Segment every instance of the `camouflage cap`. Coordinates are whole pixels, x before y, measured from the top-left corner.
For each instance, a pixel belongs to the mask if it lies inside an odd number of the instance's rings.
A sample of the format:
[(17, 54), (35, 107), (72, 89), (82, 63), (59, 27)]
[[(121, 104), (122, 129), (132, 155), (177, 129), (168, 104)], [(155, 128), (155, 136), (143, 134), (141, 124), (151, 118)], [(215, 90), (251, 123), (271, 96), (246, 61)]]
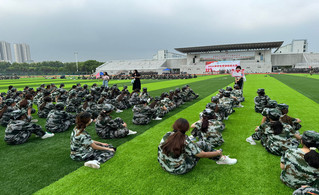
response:
[(7, 94), (5, 92), (1, 92), (1, 96), (5, 96)]
[[(76, 93), (77, 92), (73, 91), (69, 94), (72, 95), (76, 95)], [(80, 96), (81, 91), (80, 93), (79, 91), (78, 96)]]
[(206, 116), (207, 117), (215, 115), (214, 114), (214, 113), (211, 109), (207, 108), (202, 112), (202, 116), (205, 117)]
[(83, 87), (88, 87), (88, 85), (86, 84), (84, 84)]
[(16, 120), (21, 117), (21, 116), (26, 115), (26, 111), (25, 110), (21, 110), (20, 109), (16, 110), (11, 113), (11, 117), (15, 120)]
[(211, 96), (211, 101), (214, 102), (219, 100), (219, 97), (215, 96), (213, 96), (212, 98)]
[(230, 91), (224, 91), (223, 94), (225, 97), (230, 97)]
[(123, 89), (127, 89), (128, 87), (125, 85), (123, 85)]
[(231, 86), (227, 86), (226, 89), (226, 91), (232, 91), (233, 90)]
[(164, 96), (168, 96), (169, 94), (166, 92), (163, 93)]
[(277, 101), (275, 100), (269, 100), (267, 104), (267, 107), (271, 108), (275, 108), (277, 105)]
[(226, 90), (224, 89), (219, 89), (219, 92), (222, 93)]
[(102, 96), (107, 95), (107, 92), (104, 91), (102, 92), (101, 93)]
[(90, 100), (94, 97), (90, 94), (89, 94), (85, 96), (86, 101), (87, 100)]
[(304, 140), (306, 142), (310, 143), (314, 143), (316, 146), (317, 148), (319, 145), (319, 133), (312, 130), (308, 130), (308, 131), (303, 132), (302, 136), (302, 140)]
[(169, 93), (174, 93), (174, 91), (172, 90), (170, 90)]
[(287, 109), (290, 107), (286, 104), (282, 103), (283, 104), (278, 104), (277, 107), (281, 110)]
[(102, 110), (106, 112), (110, 112), (114, 110), (115, 108), (113, 105), (109, 104), (105, 104), (104, 106), (103, 104)]
[(282, 113), (277, 109), (273, 108), (269, 108), (271, 109), (268, 109), (268, 117), (273, 120), (278, 120), (280, 117)]
[(232, 86), (236, 89), (240, 87), (239, 86), (238, 84), (234, 84), (234, 86)]
[(187, 89), (186, 85), (185, 87), (184, 85), (182, 88), (183, 91)]
[(257, 91), (257, 93), (260, 93), (266, 91), (262, 88), (259, 88)]
[(180, 92), (180, 88), (176, 88), (175, 91)]
[(146, 98), (140, 98), (140, 103), (145, 104), (143, 103), (147, 103), (148, 99)]
[(5, 104), (8, 106), (11, 106), (12, 103), (13, 105), (14, 101), (12, 98), (10, 98), (5, 100)]
[(147, 88), (145, 87), (144, 86), (143, 91), (147, 91)]
[(155, 96), (154, 100), (156, 101), (160, 101), (160, 97), (159, 96)]
[(215, 110), (216, 106), (216, 104), (214, 103), (208, 103), (206, 106), (206, 108), (208, 108), (212, 110)]
[(58, 102), (55, 106), (56, 109), (59, 110), (63, 110), (64, 108), (64, 104), (62, 102)]

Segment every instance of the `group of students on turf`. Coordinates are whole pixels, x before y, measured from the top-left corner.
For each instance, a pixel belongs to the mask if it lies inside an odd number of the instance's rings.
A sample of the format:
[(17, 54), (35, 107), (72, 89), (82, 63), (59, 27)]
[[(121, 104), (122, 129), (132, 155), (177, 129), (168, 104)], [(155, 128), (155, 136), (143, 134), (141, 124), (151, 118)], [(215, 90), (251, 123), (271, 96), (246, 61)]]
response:
[[(117, 113), (124, 112), (121, 110), (133, 107), (133, 116), (132, 123), (139, 125), (149, 124), (152, 120), (160, 120), (164, 115), (188, 101), (192, 101), (198, 97), (188, 85), (171, 91), (163, 93), (161, 97), (152, 98), (147, 91), (147, 88), (143, 88), (141, 94), (139, 89), (135, 89), (131, 94), (128, 90), (126, 85), (121, 92), (115, 83), (111, 88), (105, 86), (99, 87), (95, 84), (89, 89), (86, 83), (82, 89), (81, 84), (74, 85), (68, 92), (62, 83), (58, 89), (54, 84), (45, 86), (43, 83), (35, 92), (33, 88), (25, 87), (23, 91), (18, 91), (12, 86), (8, 86), (8, 93), (2, 93), (0, 97), (0, 122), (2, 126), (6, 127), (4, 139), (6, 143), (13, 145), (22, 144), (26, 142), (30, 137), (33, 134), (44, 139), (54, 136), (54, 133), (60, 133), (68, 130), (70, 126), (76, 124), (71, 136), (71, 159), (85, 161), (85, 166), (99, 168), (99, 164), (105, 162), (114, 155), (116, 148), (111, 145), (92, 140), (90, 135), (85, 129), (90, 123), (94, 122), (97, 135), (101, 138), (105, 139), (122, 138), (138, 132), (129, 130), (126, 123), (119, 117), (112, 119), (111, 112), (116, 111)], [(39, 118), (45, 118), (46, 122), (45, 127), (47, 132), (43, 131), (42, 127), (35, 123), (39, 120), (31, 118), (36, 112), (32, 105), (35, 104), (38, 109), (37, 114)]]
[[(280, 167), (282, 170), (280, 178), (283, 183), (292, 188), (298, 189), (293, 194), (319, 194), (319, 153), (315, 151), (319, 148), (319, 133), (314, 131), (304, 131), (302, 135), (300, 135), (299, 130), (301, 128), (300, 119), (291, 117), (288, 114), (288, 110), (289, 106), (285, 104), (277, 104), (276, 100), (271, 100), (265, 93), (265, 89), (258, 89), (257, 92), (258, 96), (254, 98), (255, 104), (255, 111), (262, 114), (262, 119), (261, 124), (257, 127), (252, 135), (245, 140), (252, 145), (256, 145), (256, 141), (259, 140), (264, 148), (270, 153), (276, 155), (281, 156)], [(301, 143), (302, 147), (298, 148)]]

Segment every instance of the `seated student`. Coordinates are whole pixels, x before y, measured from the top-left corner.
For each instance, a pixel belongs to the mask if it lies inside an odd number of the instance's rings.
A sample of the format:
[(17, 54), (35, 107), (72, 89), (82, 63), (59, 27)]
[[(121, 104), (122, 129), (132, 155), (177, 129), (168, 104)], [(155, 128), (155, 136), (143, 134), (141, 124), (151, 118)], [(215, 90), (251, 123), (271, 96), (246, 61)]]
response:
[(26, 94), (25, 98), (18, 103), (17, 106), (20, 110), (25, 110), (28, 114), (29, 115), (33, 114), (34, 112), (35, 114), (35, 109), (32, 108), (33, 104), (32, 102), (33, 98), (34, 97), (30, 94)]
[(276, 106), (278, 106), (277, 101), (273, 100), (269, 100), (267, 104), (261, 113), (263, 117), (261, 123), (262, 124), (266, 122), (266, 121), (269, 122), (269, 118), (268, 120), (267, 116), (270, 109), (276, 109), (277, 111), (277, 112), (281, 113), (280, 109)]
[(70, 144), (71, 151), (70, 155), (71, 159), (79, 161), (85, 161), (84, 166), (92, 167), (97, 169), (100, 168), (100, 164), (105, 162), (114, 156), (116, 148), (115, 148), (110, 144), (100, 142), (92, 140), (91, 137), (87, 131), (84, 129), (92, 122), (90, 113), (86, 112), (81, 112), (83, 113), (78, 114), (76, 118), (76, 125), (74, 129), (71, 134), (71, 146)]
[(130, 99), (129, 98), (130, 105), (134, 106), (135, 105), (139, 104), (140, 99), (139, 94), (140, 90), (139, 92), (139, 89), (135, 89), (131, 94)]
[(169, 98), (169, 94), (166, 92), (165, 92), (161, 94), (161, 102), (168, 110), (169, 111), (170, 111), (176, 108), (176, 105), (174, 101), (173, 101)]
[(223, 94), (223, 97), (219, 99), (220, 104), (224, 105), (226, 111), (228, 116), (227, 117), (224, 118), (227, 120), (228, 120), (228, 117), (230, 115), (234, 112), (236, 111), (234, 109), (233, 111), (233, 106), (234, 100), (230, 97), (230, 93), (229, 91), (225, 91)]
[(44, 103), (41, 104), (38, 110), (38, 113), (37, 113), (40, 119), (41, 118), (47, 118), (48, 115), (50, 111), (54, 109), (56, 107), (50, 102), (52, 101), (51, 97), (48, 96), (44, 98)]
[(186, 93), (188, 97), (187, 99), (191, 100), (190, 101), (198, 98), (200, 96), (194, 92), (189, 86), (190, 85), (185, 85), (186, 89)]
[(319, 133), (314, 131), (305, 131), (302, 136), (302, 148), (288, 149), (282, 157), (281, 160), (280, 166), (282, 170), (280, 178), (286, 185), (292, 188), (299, 188), (305, 185), (311, 186), (319, 189), (319, 153), (315, 149), (319, 149)]
[(70, 94), (68, 98), (67, 97), (66, 106), (66, 111), (69, 112), (76, 112), (77, 108), (77, 101), (76, 96), (78, 94), (74, 91), (75, 92), (70, 92)]
[(164, 104), (161, 103), (160, 97), (156, 96), (154, 99), (154, 101), (150, 104), (150, 108), (153, 109), (157, 110), (156, 111), (155, 116), (157, 116), (161, 118), (165, 116), (164, 115), (168, 113), (168, 109), (166, 108)]
[(234, 90), (231, 91), (231, 96), (235, 97), (236, 99), (236, 105), (239, 107), (245, 107), (240, 103), (242, 102), (246, 99), (243, 96), (243, 92), (240, 88), (238, 84), (235, 84), (234, 86)]
[(64, 111), (64, 104), (60, 102), (55, 105), (55, 109), (51, 110), (48, 115), (47, 117), (45, 126), (48, 132), (57, 133), (66, 131), (69, 127), (75, 123), (75, 116), (71, 114)]
[(148, 88), (144, 87), (141, 94), (139, 95), (141, 99), (150, 99), (151, 97), (149, 93), (148, 94), (147, 89)]
[(224, 124), (220, 121), (216, 120), (216, 117), (213, 111), (209, 109), (205, 109), (202, 115), (202, 119), (196, 122), (191, 125), (191, 128), (194, 128), (192, 132), (191, 133), (195, 139), (198, 139), (198, 141), (203, 141), (207, 144), (214, 148), (222, 145), (224, 142), (222, 135), (222, 131), (224, 130)]
[[(294, 130), (299, 134), (300, 134), (298, 130), (301, 128), (300, 122), (302, 121), (298, 118), (293, 118), (287, 115), (288, 113), (289, 106), (285, 104), (278, 104), (277, 107), (282, 113), (282, 115), (280, 119), (281, 122), (286, 123), (293, 127)], [(300, 140), (301, 138), (302, 137), (298, 138)]]
[(33, 133), (42, 138), (43, 139), (50, 138), (48, 137), (52, 137), (55, 135), (52, 133), (48, 133), (43, 131), (41, 126), (33, 123), (30, 123), (27, 114), (24, 110), (16, 110), (12, 112), (12, 119), (7, 126), (7, 127), (5, 131), (5, 136), (4, 140), (7, 144), (14, 145), (22, 144), (26, 142), (28, 140), (32, 133)]
[(175, 96), (174, 100), (177, 107), (178, 107), (183, 104), (184, 104), (182, 93), (181, 94), (180, 88), (176, 88), (174, 92), (174, 96)]
[(0, 122), (2, 126), (6, 127), (9, 122), (11, 118), (11, 115), (14, 110), (17, 110), (16, 106), (16, 102), (12, 99), (10, 98), (5, 100), (5, 105), (3, 107), (0, 112)]
[(56, 102), (61, 102), (65, 105), (67, 101), (68, 97), (67, 92), (65, 89), (61, 88), (59, 89), (58, 90), (59, 93), (56, 97)]
[(204, 142), (199, 142), (195, 143), (191, 141), (187, 135), (185, 135), (189, 128), (189, 124), (187, 120), (182, 118), (178, 118), (173, 125), (173, 131), (166, 133), (162, 139), (159, 145), (158, 150), (158, 161), (163, 169), (168, 172), (172, 174), (184, 174), (192, 170), (195, 166), (200, 158), (209, 158), (215, 160), (217, 164), (227, 164), (231, 165), (237, 163), (237, 159), (230, 159), (229, 157), (222, 154), (222, 150), (216, 150), (211, 147)]
[(265, 96), (265, 92), (264, 89), (261, 88), (257, 90), (257, 94), (259, 95), (254, 98), (255, 106), (255, 112), (260, 113), (261, 113), (267, 104), (270, 99), (266, 94)]
[(295, 142), (296, 134), (293, 134), (292, 128), (290, 125), (281, 123), (279, 120), (281, 114), (277, 109), (273, 108), (274, 109), (269, 109), (268, 113), (267, 118), (270, 121), (264, 123), (255, 129), (256, 132), (251, 136), (246, 139), (246, 141), (250, 143), (252, 145), (256, 145), (255, 140), (261, 140), (262, 145), (266, 148), (267, 151), (275, 155), (281, 155), (288, 149), (293, 148), (297, 148), (299, 144)]
[(217, 120), (222, 121), (226, 118), (228, 117), (228, 112), (227, 114), (226, 109), (224, 105), (219, 103), (219, 99), (218, 96), (213, 96), (211, 99), (211, 103), (210, 103), (212, 107), (211, 109), (214, 110), (216, 117), (217, 115)]
[(293, 192), (293, 195), (319, 195), (319, 188), (315, 188), (308, 186), (303, 186), (299, 188)]
[[(156, 110), (149, 107), (147, 103), (147, 99), (140, 99), (140, 104), (134, 106), (132, 110), (133, 112), (133, 117), (132, 121), (134, 124), (141, 125), (149, 124), (153, 118), (156, 112)], [(157, 115), (154, 120), (162, 120), (162, 118), (159, 118)]]
[(81, 107), (83, 112), (87, 112), (90, 113), (93, 120), (97, 118), (98, 114), (98, 108), (96, 102), (94, 100), (93, 96), (89, 94), (90, 95), (86, 95), (84, 104), (79, 107)]
[(125, 101), (124, 101), (127, 95), (125, 92), (126, 91), (122, 91), (120, 95), (119, 95), (115, 98), (116, 104), (116, 108), (119, 110), (124, 110), (128, 108), (129, 108), (129, 104), (128, 106)]
[(97, 118), (95, 125), (95, 128), (98, 136), (104, 139), (108, 139), (121, 138), (125, 137), (128, 135), (137, 133), (136, 131), (132, 131), (127, 128), (127, 124), (120, 118), (118, 117), (113, 120), (111, 116), (110, 117), (111, 112), (116, 108), (114, 106), (109, 104), (105, 104), (102, 108), (102, 110)]

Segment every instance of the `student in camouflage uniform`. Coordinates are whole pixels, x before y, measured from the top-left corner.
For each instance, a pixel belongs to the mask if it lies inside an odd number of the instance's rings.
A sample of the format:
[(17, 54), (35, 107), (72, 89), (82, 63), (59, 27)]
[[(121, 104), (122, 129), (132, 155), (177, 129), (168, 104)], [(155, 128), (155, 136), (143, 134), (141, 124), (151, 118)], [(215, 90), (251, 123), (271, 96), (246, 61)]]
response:
[(84, 112), (77, 115), (76, 120), (76, 125), (74, 129), (71, 134), (71, 146), (70, 144), (71, 151), (70, 155), (71, 159), (79, 161), (87, 161), (84, 165), (89, 167), (96, 168), (100, 168), (100, 164), (105, 162), (114, 156), (116, 148), (109, 144), (96, 141), (92, 140), (89, 134), (85, 129), (92, 121), (91, 116), (88, 112)]
[(270, 121), (264, 123), (255, 129), (256, 132), (253, 135), (245, 140), (253, 145), (256, 145), (255, 140), (261, 140), (262, 145), (266, 148), (267, 151), (275, 155), (279, 155), (280, 156), (288, 149), (293, 148), (297, 148), (299, 144), (299, 143), (294, 141), (296, 136), (297, 135), (293, 134), (292, 128), (290, 125), (281, 123), (279, 120), (281, 114), (277, 109), (273, 108), (268, 110), (268, 114), (267, 117)]
[(273, 100), (269, 100), (266, 106), (261, 113), (263, 117), (261, 123), (262, 124), (267, 121), (268, 122), (269, 122), (269, 118), (267, 118), (269, 110), (276, 109), (277, 111), (277, 112), (281, 113), (281, 111), (277, 106), (277, 104), (278, 106), (277, 101)]
[[(155, 109), (151, 109), (147, 104), (147, 99), (141, 99), (140, 102), (140, 104), (134, 106), (132, 110), (133, 112), (133, 117), (132, 121), (134, 124), (141, 125), (149, 124), (154, 116), (156, 112), (156, 110)], [(157, 118), (156, 120), (161, 120), (161, 118)]]
[(299, 188), (293, 192), (293, 195), (319, 195), (319, 190), (318, 188), (314, 188), (309, 186), (304, 186)]
[(192, 132), (191, 133), (195, 139), (199, 140), (197, 141), (202, 141), (214, 148), (222, 145), (224, 142), (222, 135), (222, 131), (224, 130), (224, 124), (216, 119), (216, 117), (213, 111), (209, 109), (205, 109), (203, 112), (202, 119), (198, 121), (191, 125), (191, 128), (194, 128)]
[(111, 116), (110, 117), (111, 112), (115, 109), (113, 105), (107, 104), (105, 105), (104, 105), (101, 112), (96, 121), (95, 126), (96, 131), (98, 136), (104, 139), (108, 139), (121, 138), (125, 137), (130, 134), (136, 134), (136, 132), (132, 131), (127, 128), (127, 124), (120, 118), (118, 117), (113, 120)]
[(158, 150), (158, 161), (161, 167), (166, 171), (172, 174), (184, 174), (190, 171), (195, 167), (197, 163), (200, 158), (208, 158), (216, 160), (216, 164), (234, 164), (238, 161), (236, 159), (232, 159), (222, 154), (222, 150), (216, 150), (211, 147), (204, 142), (199, 142), (195, 143), (191, 141), (187, 135), (185, 135), (189, 128), (189, 122), (185, 119), (181, 118), (176, 120), (173, 126), (173, 131), (165, 134), (159, 145)]
[(9, 122), (11, 118), (11, 115), (14, 110), (17, 110), (16, 105), (16, 104), (13, 99), (10, 98), (5, 100), (5, 104), (1, 111), (0, 112), (0, 122), (2, 126), (6, 127)]
[(303, 147), (301, 148), (290, 149), (286, 151), (286, 152), (282, 157), (280, 166), (282, 170), (280, 178), (286, 185), (292, 188), (299, 188), (304, 185), (311, 186), (315, 188), (319, 188), (319, 153), (317, 153), (315, 149), (319, 149), (319, 133), (314, 131), (305, 131), (302, 136), (302, 143)]
[(255, 112), (260, 113), (261, 113), (266, 106), (268, 102), (270, 99), (266, 94), (265, 96), (265, 92), (264, 89), (261, 88), (257, 90), (257, 94), (259, 95), (254, 98), (255, 106)]
[(209, 105), (212, 107), (208, 107), (212, 110), (214, 110), (216, 117), (217, 115), (217, 120), (222, 121), (226, 118), (228, 117), (228, 112), (227, 114), (226, 109), (224, 105), (219, 103), (219, 99), (218, 96), (213, 96), (211, 99), (211, 103), (213, 103)]
[[(300, 122), (302, 121), (298, 118), (293, 118), (287, 115), (288, 113), (289, 106), (286, 104), (278, 104), (277, 107), (282, 113), (282, 115), (280, 119), (281, 122), (286, 123), (293, 127), (293, 128), (296, 132), (296, 133), (300, 134), (298, 130), (301, 128)], [(302, 137), (298, 138), (298, 139), (302, 139), (300, 138)]]
[(236, 98), (236, 102), (238, 103), (236, 103), (238, 107), (243, 107), (243, 105), (241, 105), (241, 101), (242, 103), (245, 99), (243, 96), (243, 92), (240, 88), (238, 84), (235, 84), (234, 86), (234, 90), (231, 91), (231, 96), (235, 97)]
[(48, 115), (50, 111), (54, 109), (56, 107), (50, 102), (52, 101), (51, 97), (48, 96), (44, 98), (44, 103), (41, 104), (38, 110), (38, 113), (37, 113), (40, 119), (41, 118), (47, 118)]
[(33, 110), (33, 96), (30, 94), (26, 94), (25, 99), (21, 100), (17, 105), (17, 109), (18, 108), (21, 110), (23, 110), (27, 112), (28, 114), (29, 115), (30, 115), (36, 112), (34, 108)]
[(69, 112), (76, 112), (77, 110), (77, 105), (76, 92), (71, 92), (68, 94), (70, 94), (66, 102), (66, 111)]
[(90, 113), (93, 120), (97, 118), (98, 114), (98, 108), (96, 103), (93, 98), (93, 96), (89, 94), (88, 96), (87, 94), (85, 98), (86, 100), (83, 105), (79, 106), (82, 108), (82, 112), (86, 112)]
[(161, 103), (169, 110), (167, 111), (171, 111), (176, 108), (175, 102), (171, 101), (167, 92), (163, 92), (165, 93), (162, 93), (161, 98)]
[(186, 89), (186, 93), (188, 98), (186, 98), (190, 101), (191, 101), (198, 98), (200, 96), (194, 92), (189, 86), (190, 85), (185, 85)]
[(234, 100), (230, 97), (230, 93), (229, 91), (226, 91), (223, 93), (223, 97), (219, 99), (219, 103), (223, 105), (225, 108), (227, 115), (226, 120), (227, 120), (229, 115), (230, 115), (234, 112), (233, 108), (233, 104)]
[(145, 87), (144, 87), (140, 95), (140, 98), (143, 99), (147, 99), (151, 98), (150, 94), (147, 92), (147, 88)]
[(59, 89), (58, 90), (59, 93), (56, 97), (56, 102), (60, 102), (64, 104), (65, 105), (67, 101), (68, 97), (67, 92), (65, 89), (61, 88)]
[(135, 89), (131, 94), (131, 96), (129, 100), (131, 106), (132, 105), (133, 106), (139, 104), (140, 100), (139, 93), (139, 89)]
[(50, 111), (47, 117), (45, 127), (46, 128), (48, 132), (57, 133), (66, 131), (69, 127), (75, 123), (75, 116), (71, 114), (64, 111), (64, 104), (60, 102), (55, 105), (55, 109)]
[(33, 133), (40, 137), (44, 139), (54, 136), (54, 134), (44, 132), (41, 127), (40, 125), (35, 124), (28, 122), (29, 120), (25, 111), (20, 110), (16, 110), (12, 112), (12, 119), (9, 123), (5, 131), (5, 135), (4, 140), (7, 144), (14, 145), (22, 144), (26, 142), (28, 140), (32, 133)]
[(175, 99), (175, 103), (177, 107), (178, 107), (183, 104), (184, 104), (182, 93), (181, 94), (180, 88), (176, 88), (174, 94), (174, 95), (176, 98)]
[(168, 113), (168, 110), (162, 102), (161, 103), (160, 97), (156, 96), (154, 99), (154, 101), (150, 104), (150, 108), (153, 109), (157, 110), (156, 111), (155, 117), (156, 116), (157, 116), (161, 118), (163, 118), (165, 115), (166, 114)]

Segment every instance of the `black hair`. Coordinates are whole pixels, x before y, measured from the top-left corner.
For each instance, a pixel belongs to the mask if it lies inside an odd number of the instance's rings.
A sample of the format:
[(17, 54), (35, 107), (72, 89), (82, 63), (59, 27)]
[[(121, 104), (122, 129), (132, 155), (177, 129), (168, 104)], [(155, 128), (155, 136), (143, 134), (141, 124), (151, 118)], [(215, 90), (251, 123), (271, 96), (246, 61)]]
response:
[(237, 66), (236, 69), (239, 69), (237, 68), (241, 69), (241, 66)]
[(311, 150), (311, 151), (305, 154), (304, 158), (307, 163), (311, 166), (318, 169), (319, 167), (319, 152), (318, 154), (315, 150)]
[(278, 134), (282, 133), (283, 127), (282, 123), (279, 121), (275, 121), (271, 122), (271, 125), (270, 125), (273, 130), (275, 135), (280, 135)]

